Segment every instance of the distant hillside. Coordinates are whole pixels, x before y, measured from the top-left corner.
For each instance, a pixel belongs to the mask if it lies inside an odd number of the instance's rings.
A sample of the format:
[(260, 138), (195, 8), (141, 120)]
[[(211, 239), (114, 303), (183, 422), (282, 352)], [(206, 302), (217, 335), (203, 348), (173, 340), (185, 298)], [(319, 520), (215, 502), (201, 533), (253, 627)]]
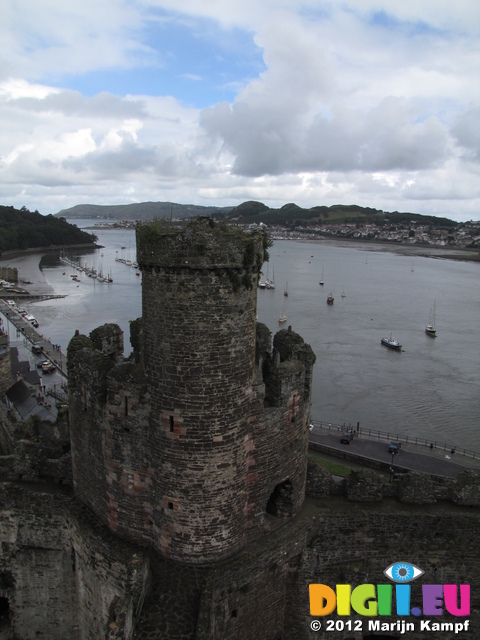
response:
[(278, 225), (290, 227), (307, 226), (322, 224), (334, 224), (357, 223), (361, 225), (374, 223), (378, 226), (389, 224), (409, 224), (414, 221), (437, 228), (454, 228), (459, 224), (449, 219), (404, 212), (387, 212), (373, 208), (356, 205), (338, 205), (326, 206), (320, 205), (305, 209), (293, 203), (288, 203), (277, 209), (270, 208), (261, 202), (247, 201), (237, 206), (225, 207), (203, 206), (165, 202), (148, 202), (125, 205), (78, 205), (58, 212), (55, 217), (61, 216), (70, 219), (75, 219), (148, 220), (156, 218), (173, 218), (195, 217), (201, 215), (217, 216), (245, 223), (263, 223), (269, 225)]
[(156, 218), (175, 218), (194, 217), (203, 215), (208, 216), (227, 213), (233, 209), (233, 207), (202, 206), (187, 204), (180, 204), (168, 202), (145, 202), (125, 205), (101, 205), (83, 204), (62, 210), (54, 215), (58, 217), (62, 216), (68, 219), (90, 219), (131, 220), (150, 220)]
[(64, 218), (56, 218), (52, 215), (43, 216), (37, 211), (31, 212), (23, 206), (19, 211), (12, 206), (0, 206), (0, 252), (23, 250), (35, 248), (47, 248), (51, 246), (63, 246), (81, 244), (93, 244), (96, 238), (94, 235), (83, 231), (74, 225), (67, 223)]
[(254, 201), (247, 201), (231, 210), (228, 215), (228, 219), (246, 223), (263, 223), (268, 225), (295, 226), (309, 226), (321, 224), (341, 224), (350, 223), (367, 224), (374, 223), (380, 226), (386, 224), (408, 224), (414, 221), (424, 225), (431, 225), (437, 228), (445, 228), (456, 227), (458, 223), (449, 219), (423, 215), (414, 213), (386, 212), (377, 209), (355, 205), (333, 205), (329, 207), (321, 205), (306, 209), (300, 207), (293, 203), (288, 203), (277, 209), (272, 209), (260, 202)]

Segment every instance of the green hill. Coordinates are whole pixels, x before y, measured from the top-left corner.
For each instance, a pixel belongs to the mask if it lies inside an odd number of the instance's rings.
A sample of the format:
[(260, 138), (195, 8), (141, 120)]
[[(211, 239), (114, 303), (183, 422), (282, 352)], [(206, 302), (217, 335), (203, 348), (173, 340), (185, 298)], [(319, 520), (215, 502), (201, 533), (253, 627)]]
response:
[(0, 254), (7, 251), (12, 251), (39, 248), (47, 248), (53, 246), (64, 246), (82, 244), (93, 244), (97, 237), (92, 234), (88, 233), (69, 223), (63, 218), (59, 218), (52, 215), (43, 216), (37, 211), (31, 212), (23, 206), (19, 211), (12, 206), (0, 206)]
[(70, 219), (94, 219), (125, 220), (151, 220), (155, 218), (168, 218), (172, 217), (177, 218), (222, 215), (227, 213), (233, 209), (233, 207), (226, 207), (204, 206), (166, 202), (145, 202), (125, 205), (101, 205), (83, 204), (62, 210), (54, 215), (57, 217), (61, 216)]
[(408, 224), (414, 221), (424, 225), (429, 225), (439, 228), (445, 228), (456, 227), (458, 223), (449, 219), (423, 215), (414, 213), (386, 212), (373, 208), (356, 205), (333, 205), (329, 207), (320, 205), (305, 209), (293, 203), (288, 203), (277, 209), (272, 209), (260, 202), (252, 201), (247, 201), (232, 209), (228, 215), (229, 219), (245, 223), (263, 223), (267, 225), (278, 225), (290, 227), (319, 225), (326, 224), (344, 224), (348, 223), (369, 224), (373, 223), (377, 225), (392, 224)]

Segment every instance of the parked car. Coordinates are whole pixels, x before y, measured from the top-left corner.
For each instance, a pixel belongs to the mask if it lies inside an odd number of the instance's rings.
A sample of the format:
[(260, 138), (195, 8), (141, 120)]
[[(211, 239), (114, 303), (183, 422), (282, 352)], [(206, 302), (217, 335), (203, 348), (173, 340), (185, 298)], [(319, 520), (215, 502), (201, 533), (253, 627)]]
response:
[(56, 371), (56, 366), (52, 363), (48, 361), (45, 361), (41, 363), (42, 374), (43, 373), (52, 373)]
[(388, 451), (390, 454), (396, 454), (400, 451), (401, 447), (401, 442), (396, 441), (392, 441), (389, 446)]
[(352, 433), (345, 433), (341, 435), (340, 442), (343, 444), (350, 444), (350, 443), (354, 438), (354, 434)]
[(31, 348), (32, 353), (37, 354), (41, 354), (43, 350), (41, 346), (42, 345), (34, 344), (33, 344)]

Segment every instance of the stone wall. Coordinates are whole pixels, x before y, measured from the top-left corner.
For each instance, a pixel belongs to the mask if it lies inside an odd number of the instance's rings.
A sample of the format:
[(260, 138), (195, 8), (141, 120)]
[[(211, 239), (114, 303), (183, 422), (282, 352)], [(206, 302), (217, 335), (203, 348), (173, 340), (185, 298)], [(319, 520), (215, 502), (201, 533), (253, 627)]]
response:
[(0, 400), (3, 401), (6, 392), (13, 383), (11, 368), (11, 361), (8, 340), (8, 335), (4, 333), (0, 330)]
[(315, 357), (311, 349), (300, 336), (289, 329), (278, 331), (273, 340), (273, 347), (270, 333), (264, 325), (258, 324), (256, 354), (258, 385), (256, 392), (258, 405), (250, 420), (250, 428), (248, 441), (250, 480), (248, 499), (249, 513), (252, 517), (251, 526), (254, 532), (259, 525), (265, 530), (270, 527), (269, 520), (265, 521), (265, 513), (280, 519), (296, 515), (304, 502), (311, 397), (310, 382)]
[(25, 495), (21, 490), (8, 489), (4, 488), (0, 495), (0, 529), (1, 533), (0, 562), (4, 588), (0, 588), (0, 596), (8, 599), (11, 624), (16, 638), (24, 640), (37, 640), (40, 636), (52, 640), (64, 640), (66, 636), (74, 640), (79, 638), (79, 621), (77, 616), (75, 574), (72, 568), (71, 546), (69, 532), (58, 497), (44, 494)]
[[(480, 559), (476, 545), (476, 532), (480, 523), (479, 511), (446, 504), (441, 506), (405, 505), (396, 500), (380, 503), (352, 503), (344, 498), (329, 498), (318, 501), (307, 500), (299, 514), (281, 527), (253, 543), (230, 559), (199, 571), (198, 567), (171, 563), (167, 567), (157, 566), (157, 590), (147, 598), (134, 638), (140, 640), (165, 637), (171, 640), (259, 640), (304, 640), (323, 637), (310, 628), (309, 590), (309, 583), (335, 584), (351, 584), (352, 588), (363, 583), (382, 584), (390, 583), (383, 572), (389, 565), (400, 560), (413, 563), (426, 572), (412, 586), (412, 606), (421, 604), (421, 584), (471, 584), (471, 614), (469, 618), (473, 632), (454, 636), (465, 639), (476, 637), (480, 623), (479, 577)], [(324, 635), (335, 640), (368, 638), (366, 617), (362, 619), (364, 634), (334, 631)], [(431, 636), (438, 640), (451, 640), (452, 634), (439, 632)], [(383, 622), (397, 621), (394, 600), (392, 615), (379, 618)], [(426, 635), (417, 630), (406, 637), (418, 640)], [(452, 615), (445, 614), (441, 620), (459, 622)], [(400, 638), (400, 634), (385, 634), (378, 637)], [(338, 617), (333, 613), (329, 618), (335, 621)]]
[(74, 485), (77, 496), (85, 504), (113, 531), (126, 537), (143, 543), (151, 541), (152, 531), (152, 511), (150, 505), (150, 472), (146, 444), (148, 421), (150, 409), (146, 383), (141, 366), (131, 361), (122, 361), (123, 341), (119, 339), (121, 332), (117, 325), (105, 325), (93, 331), (90, 337), (75, 335), (68, 348), (69, 390), (69, 404)]
[(128, 640), (132, 638), (135, 621), (141, 610), (149, 576), (148, 561), (141, 551), (117, 540), (84, 509), (66, 494), (50, 488), (47, 493), (38, 488), (26, 489), (4, 486), (0, 495), (0, 596), (8, 600), (10, 623), (14, 638), (21, 640), (37, 640), (42, 637), (52, 640), (96, 640), (103, 638)]
[(397, 475), (393, 482), (389, 482), (387, 477), (369, 469), (355, 469), (344, 479), (338, 479), (334, 483), (331, 476), (317, 460), (311, 459), (308, 466), (307, 487), (307, 495), (313, 498), (321, 498), (338, 495), (344, 496), (351, 502), (368, 503), (366, 502), (378, 503), (388, 498), (395, 498), (404, 504), (427, 505), (448, 502), (469, 507), (480, 507), (480, 476), (477, 472), (466, 469), (454, 478), (433, 478), (425, 474), (411, 472)]
[[(292, 590), (292, 615), (287, 618), (284, 639), (300, 640), (320, 637), (309, 628), (313, 617), (309, 613), (308, 585), (318, 583), (334, 587), (338, 584), (358, 585), (368, 583), (376, 585), (390, 582), (382, 572), (395, 562), (410, 562), (426, 573), (412, 583), (411, 606), (422, 606), (421, 584), (471, 584), (471, 598), (470, 631), (455, 635), (448, 631), (431, 634), (436, 640), (450, 640), (454, 637), (464, 639), (477, 637), (480, 629), (480, 557), (476, 543), (480, 518), (478, 510), (456, 508), (452, 505), (402, 505), (396, 501), (373, 505), (344, 503), (339, 499), (332, 499), (317, 513), (315, 534), (304, 548), (295, 575), (295, 584)], [(327, 634), (331, 640), (358, 639), (371, 636), (367, 633), (367, 618), (362, 618), (364, 634), (334, 631)], [(415, 623), (416, 629), (405, 636), (413, 640), (420, 640), (430, 634), (420, 631), (418, 618), (412, 615), (402, 619)], [(453, 622), (464, 621), (445, 612), (441, 617), (433, 619), (439, 622)], [(378, 617), (383, 622), (393, 622), (403, 617), (396, 615), (394, 600), (391, 616)], [(379, 637), (399, 638), (404, 636), (393, 632)], [(334, 612), (329, 618), (336, 620), (337, 616)], [(352, 613), (352, 619), (361, 617)]]
[[(171, 640), (300, 640), (320, 637), (310, 630), (308, 585), (312, 583), (337, 584), (389, 583), (382, 571), (395, 561), (411, 562), (426, 572), (412, 586), (412, 606), (420, 603), (420, 584), (471, 584), (471, 634), (455, 634), (460, 640), (474, 637), (480, 627), (480, 558), (477, 541), (480, 518), (480, 508), (444, 502), (435, 504), (405, 504), (396, 499), (370, 500), (376, 481), (369, 474), (353, 474), (351, 498), (323, 496), (320, 500), (307, 499), (299, 512), (228, 559), (206, 567), (172, 562), (155, 555), (150, 560), (140, 547), (120, 541), (74, 498), (54, 487), (22, 489), (3, 484), (0, 495), (0, 597), (8, 599), (10, 620), (16, 639), (31, 640), (38, 638), (84, 640), (150, 640), (160, 638)], [(480, 480), (468, 474), (456, 483), (456, 496), (470, 494)], [(327, 636), (333, 640), (359, 639), (363, 636), (332, 631)], [(367, 486), (367, 502), (360, 501), (359, 486)], [(435, 639), (451, 640), (452, 634), (437, 632)], [(407, 637), (420, 640), (425, 634), (409, 633)], [(394, 613), (381, 622), (399, 619)], [(319, 485), (329, 486), (327, 477)], [(453, 620), (448, 614), (441, 621)]]

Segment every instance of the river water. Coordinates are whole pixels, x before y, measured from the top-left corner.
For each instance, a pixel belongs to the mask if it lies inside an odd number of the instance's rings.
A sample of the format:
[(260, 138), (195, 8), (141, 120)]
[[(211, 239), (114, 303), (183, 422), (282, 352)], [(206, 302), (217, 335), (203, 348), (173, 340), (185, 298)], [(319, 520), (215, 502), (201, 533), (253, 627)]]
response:
[[(416, 251), (398, 253), (390, 247), (329, 241), (309, 242), (278, 240), (270, 250), (269, 277), (275, 279), (275, 290), (258, 290), (258, 319), (275, 332), (280, 328), (279, 315), (283, 309), (288, 317), (284, 327), (289, 325), (309, 343), (317, 356), (314, 372), (312, 418), (326, 422), (343, 423), (429, 439), (480, 452), (480, 265), (419, 255)], [(7, 262), (19, 269), (19, 275), (34, 282), (30, 289), (67, 295), (61, 299), (32, 303), (27, 306), (39, 322), (43, 335), (65, 348), (77, 328), (84, 334), (106, 322), (117, 322), (125, 332), (125, 354), (130, 353), (129, 322), (141, 315), (141, 278), (135, 269), (119, 262), (114, 258), (135, 259), (135, 231), (112, 230), (95, 232), (104, 248), (78, 254), (79, 260), (112, 275), (113, 284), (100, 283), (81, 274), (78, 284), (69, 275), (75, 272), (58, 261), (58, 256), (43, 257), (38, 271), (39, 256), (25, 256)], [(403, 344), (401, 353), (381, 346), (380, 340), (391, 333)], [(431, 338), (423, 332), (435, 303), (437, 338)], [(325, 303), (330, 291), (335, 299), (333, 306)], [(87, 223), (74, 222), (84, 228)]]

